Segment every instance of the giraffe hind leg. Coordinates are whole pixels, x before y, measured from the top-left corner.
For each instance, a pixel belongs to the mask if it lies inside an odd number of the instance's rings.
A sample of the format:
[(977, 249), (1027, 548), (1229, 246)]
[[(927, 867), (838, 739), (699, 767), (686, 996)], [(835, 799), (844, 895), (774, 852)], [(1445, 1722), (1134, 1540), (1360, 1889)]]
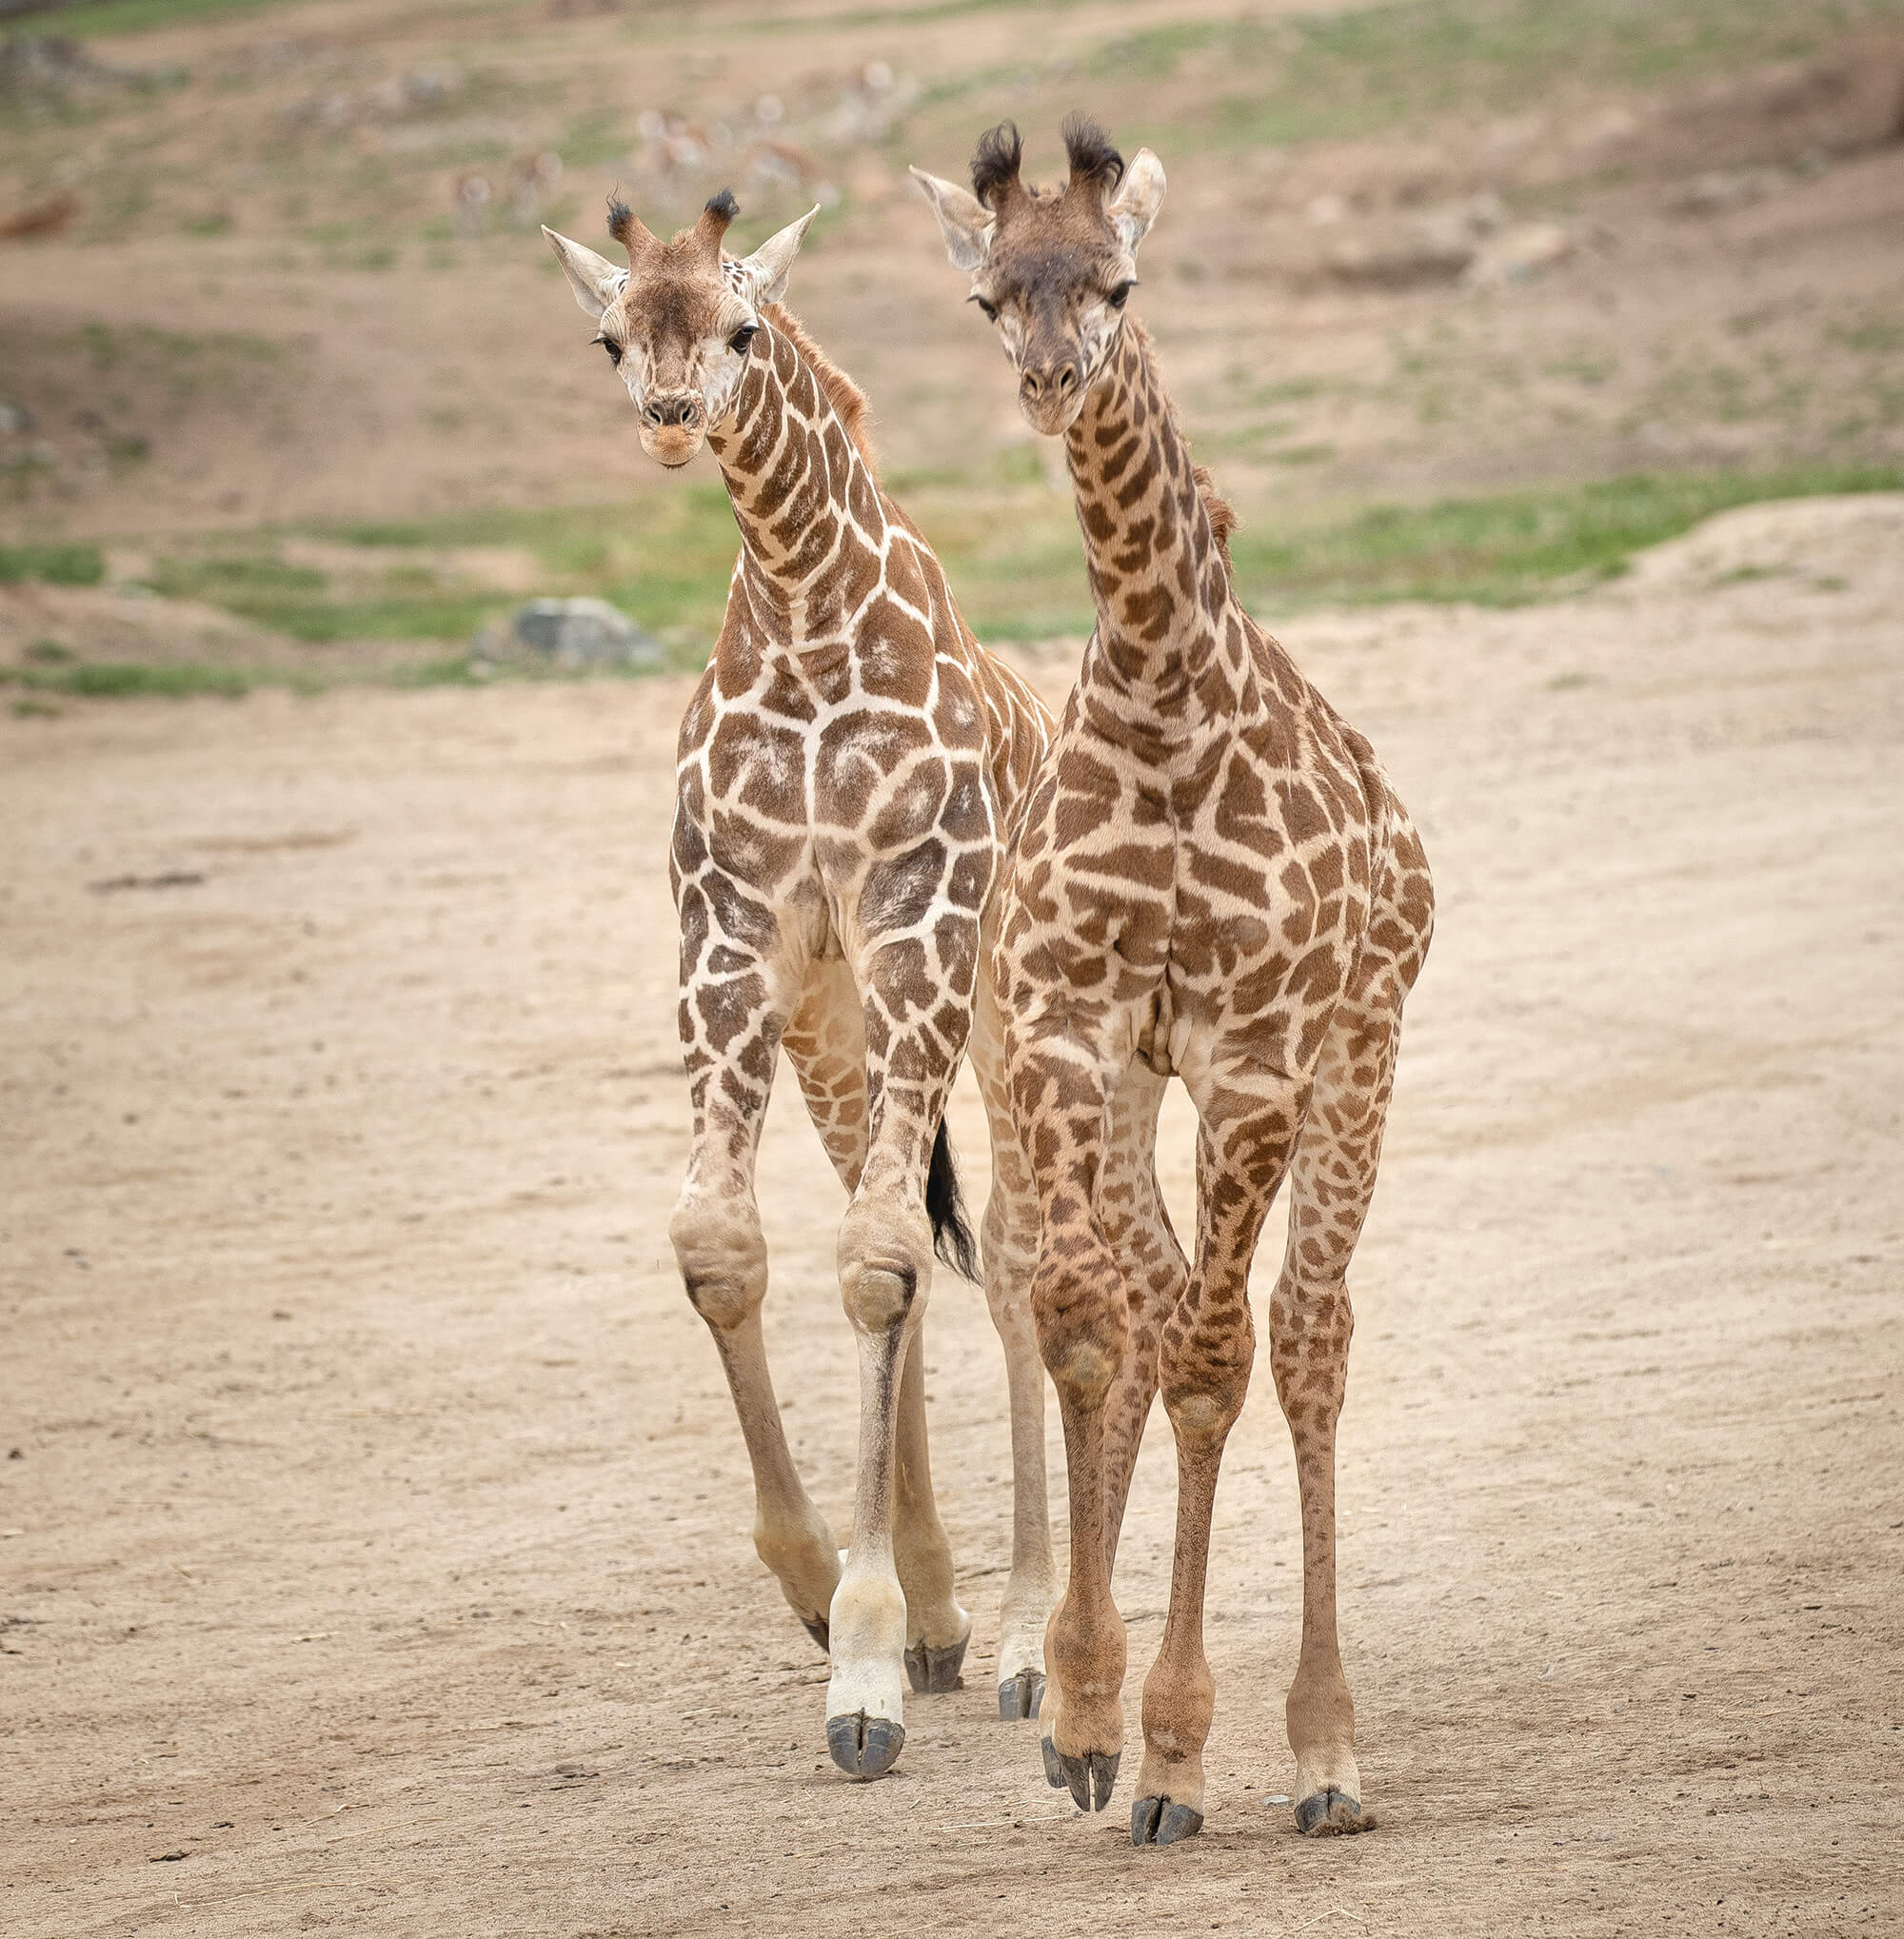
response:
[(1044, 1638), (1057, 1593), (1050, 1533), (1045, 1434), (1045, 1381), (1032, 1312), (1031, 1282), (1037, 1260), (1040, 1217), (1032, 1177), (1013, 1123), (999, 1012), (989, 978), (979, 986), (972, 1040), (972, 1062), (988, 1118), (992, 1156), (992, 1187), (982, 1224), (982, 1259), (987, 1304), (1003, 1350), (1008, 1386), (1013, 1469), (1013, 1531), (1010, 1568), (1000, 1613), (997, 1699), (1000, 1719), (1013, 1722), (1039, 1718), (1047, 1699)]
[[(763, 959), (742, 982), (758, 997), (745, 1027), (716, 1047), (695, 1036), (688, 1040), (695, 1121), (686, 1175), (669, 1229), (688, 1297), (707, 1325), (719, 1354), (750, 1459), (756, 1492), (755, 1547), (798, 1619), (823, 1650), (829, 1646), (827, 1613), (840, 1573), (838, 1552), (825, 1519), (806, 1494), (787, 1445), (766, 1357), (760, 1313), (767, 1289), (767, 1257), (754, 1191), (755, 1154), (771, 1087), (774, 1041), (783, 1028), (777, 991), (788, 979), (779, 964)], [(684, 1015), (696, 1017), (692, 1002), (684, 1002)]]
[[(896, 1496), (893, 1508), (894, 1560), (907, 1610), (905, 1670), (915, 1691), (942, 1691), (956, 1688), (970, 1632), (969, 1620), (953, 1596), (953, 1558), (932, 1491), (924, 1404), (923, 1342), (920, 1338), (907, 1355), (898, 1406)], [(849, 1195), (858, 1191), (868, 1151), (864, 1015), (848, 965), (835, 957), (809, 965), (799, 1003), (782, 1039), (817, 1133)], [(825, 1643), (829, 1629), (823, 1619), (814, 1632)]]
[[(837, 1242), (841, 1296), (859, 1348), (861, 1408), (852, 1538), (828, 1616), (834, 1648), (827, 1697), (828, 1748), (839, 1768), (859, 1780), (883, 1776), (904, 1742), (904, 1663), (908, 1643), (922, 1643), (928, 1684), (942, 1656), (955, 1680), (970, 1620), (952, 1597), (950, 1550), (930, 1500), (929, 1469), (924, 1462), (922, 1326), (933, 1273), (933, 1236), (925, 1199), (930, 1156), (970, 1026), (970, 967), (977, 960), (977, 918), (962, 929), (942, 923), (932, 958), (916, 938), (898, 938), (870, 946), (856, 974), (865, 1018), (867, 1110), (866, 1158)], [(966, 1002), (931, 1000), (963, 994)]]

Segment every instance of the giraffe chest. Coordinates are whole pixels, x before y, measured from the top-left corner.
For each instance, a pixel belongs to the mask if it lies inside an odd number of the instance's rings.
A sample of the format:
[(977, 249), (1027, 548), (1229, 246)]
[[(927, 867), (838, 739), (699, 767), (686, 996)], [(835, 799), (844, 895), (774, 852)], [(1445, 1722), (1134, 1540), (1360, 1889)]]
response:
[(1209, 1050), (1245, 1037), (1266, 1057), (1296, 1059), (1317, 1015), (1327, 1018), (1354, 967), (1369, 916), (1370, 840), (1367, 807), (1352, 761), (1324, 744), (1271, 762), (1241, 738), (1177, 779), (1108, 757), (1102, 749), (1062, 750), (1034, 801), (1016, 861), (1002, 933), (1007, 953), (1028, 979), (1123, 1012), (1136, 1053), (1166, 1072)]
[(737, 698), (712, 692), (684, 733), (677, 790), (676, 879), (700, 872), (746, 896), (781, 934), (817, 957), (847, 955), (947, 917), (975, 925), (997, 880), (1001, 816), (989, 758), (986, 711), (962, 668), (941, 666), (920, 696), (878, 691), (877, 668), (863, 653), (840, 680), (823, 681), (791, 661), (771, 664)]

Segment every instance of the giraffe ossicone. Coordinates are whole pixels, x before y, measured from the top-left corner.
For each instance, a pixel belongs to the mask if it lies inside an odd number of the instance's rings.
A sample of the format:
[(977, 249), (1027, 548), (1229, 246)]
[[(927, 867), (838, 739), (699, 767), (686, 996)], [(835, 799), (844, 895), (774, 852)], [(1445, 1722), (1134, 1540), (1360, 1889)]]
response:
[[(1045, 1769), (1085, 1809), (1107, 1803), (1121, 1752), (1125, 1631), (1111, 1593), (1112, 1565), (1139, 1436), (1160, 1389), (1177, 1443), (1178, 1506), (1168, 1618), (1142, 1692), (1143, 1754), (1130, 1827), (1134, 1844), (1172, 1844), (1201, 1830), (1215, 1690), (1201, 1641), (1211, 1514), (1223, 1445), (1242, 1405), (1256, 1349), (1247, 1275), (1263, 1221), (1286, 1177), (1292, 1196), (1288, 1245), (1269, 1308), (1271, 1369), (1296, 1450), (1303, 1540), (1302, 1644), (1286, 1708), (1297, 1828), (1310, 1835), (1369, 1829), (1336, 1620), (1335, 1442), (1353, 1322), (1345, 1276), (1374, 1187), (1403, 1007), (1433, 933), (1433, 891), (1420, 841), (1371, 750), (1239, 603), (1227, 550), (1234, 516), (1191, 456), (1141, 329), (1127, 312), (1139, 247), (1163, 199), (1163, 168), (1147, 148), (1126, 163), (1097, 127), (1075, 116), (1063, 129), (1070, 173), (1056, 189), (1023, 183), (1019, 131), (1005, 123), (980, 140), (969, 189), (915, 169), (956, 267), (1001, 337), (1028, 423), (1064, 441), (1097, 618), (1073, 697), (1007, 856), (995, 967), (1015, 1128), (1033, 1173), (1042, 1226), (1031, 1296), (1041, 1353), (1060, 1395), (1069, 1466), (1071, 1568), (1046, 1638)], [(1194, 1268), (1140, 1188), (1165, 1073), (1182, 1080), (1198, 1111), (1198, 1234)]]
[[(707, 448), (719, 463), (743, 540), (719, 640), (681, 725), (669, 873), (682, 930), (679, 1019), (692, 1108), (691, 1157), (669, 1230), (687, 1292), (717, 1345), (754, 1472), (757, 1549), (799, 1619), (831, 1657), (824, 1729), (832, 1759), (855, 1778), (883, 1775), (904, 1743), (904, 1691), (956, 1688), (971, 1631), (933, 1495), (926, 1434), (922, 1327), (936, 1255), (970, 1261), (942, 1118), (954, 1075), (969, 1047), (994, 1137), (994, 1182), (982, 1227), (984, 1290), (1006, 1353), (1014, 1464), (1013, 1548), (999, 1640), (1000, 1715), (1036, 1716), (1043, 1686), (1041, 1639), (1054, 1594), (1044, 1470), (1043, 1388), (1030, 1312), (1037, 1207), (1011, 1133), (1001, 1029), (988, 975), (1004, 840), (1053, 731), (1032, 689), (976, 643), (926, 541), (879, 484), (862, 396), (780, 303), (810, 214), (737, 260), (721, 247), (737, 208), (724, 190), (692, 227), (664, 243), (616, 202), (609, 226), (630, 259), (626, 270), (554, 231), (545, 232), (636, 408), (644, 450), (672, 469)], [(768, 1370), (761, 1322), (768, 1265), (754, 1187), (758, 1138), (782, 1051), (849, 1198), (838, 1238), (839, 1287), (860, 1359), (859, 1448), (851, 1541), (841, 1551), (795, 1470)]]

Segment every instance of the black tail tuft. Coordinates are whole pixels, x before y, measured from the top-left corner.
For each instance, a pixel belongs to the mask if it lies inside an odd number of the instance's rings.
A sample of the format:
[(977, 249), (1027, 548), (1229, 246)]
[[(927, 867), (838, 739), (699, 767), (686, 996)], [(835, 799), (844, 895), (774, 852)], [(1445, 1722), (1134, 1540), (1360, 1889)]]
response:
[(947, 1130), (942, 1118), (932, 1152), (925, 1189), (925, 1201), (934, 1235), (934, 1251), (941, 1261), (975, 1283), (981, 1276), (977, 1244), (967, 1220)]

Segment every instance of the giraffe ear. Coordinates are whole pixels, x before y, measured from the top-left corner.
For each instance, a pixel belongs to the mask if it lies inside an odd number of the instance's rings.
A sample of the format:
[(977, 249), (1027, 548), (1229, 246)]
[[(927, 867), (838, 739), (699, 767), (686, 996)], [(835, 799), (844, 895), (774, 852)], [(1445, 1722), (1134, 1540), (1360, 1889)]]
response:
[(765, 240), (752, 254), (740, 262), (739, 268), (743, 287), (751, 302), (758, 304), (780, 302), (784, 293), (792, 266), (807, 229), (820, 208), (818, 204), (804, 215)]
[(591, 250), (545, 227), (542, 230), (554, 251), (579, 306), (592, 319), (599, 320), (608, 304), (618, 296), (627, 282), (627, 274)]
[(1140, 149), (1131, 161), (1114, 196), (1106, 206), (1106, 213), (1128, 251), (1133, 254), (1152, 226), (1162, 200), (1166, 183), (1162, 165), (1155, 153), (1146, 147)]
[(960, 270), (974, 271), (981, 266), (989, 250), (996, 217), (967, 190), (912, 166), (909, 172), (922, 188), (938, 220), (951, 264)]

